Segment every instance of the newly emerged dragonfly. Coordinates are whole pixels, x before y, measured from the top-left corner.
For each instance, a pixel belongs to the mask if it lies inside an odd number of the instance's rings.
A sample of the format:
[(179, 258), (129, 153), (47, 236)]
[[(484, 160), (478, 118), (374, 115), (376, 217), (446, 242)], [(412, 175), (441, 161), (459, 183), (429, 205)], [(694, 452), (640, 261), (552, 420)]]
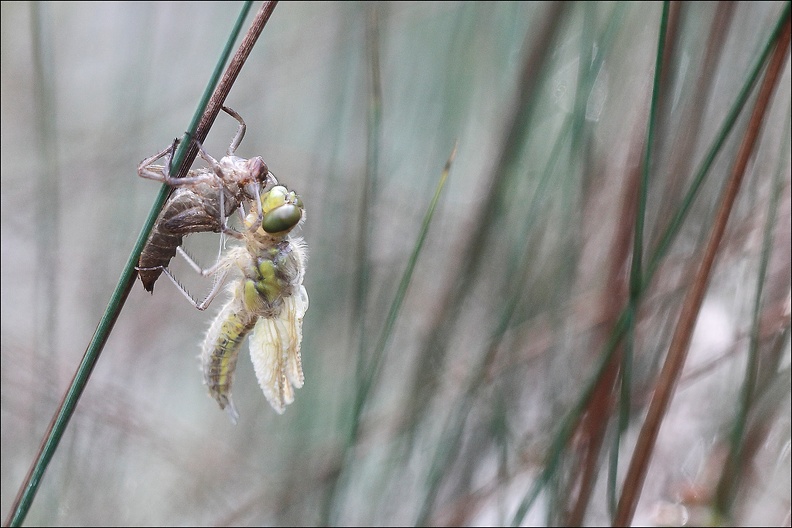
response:
[[(243, 200), (258, 200), (261, 190), (277, 182), (261, 157), (246, 159), (233, 155), (245, 135), (246, 126), (239, 114), (224, 106), (223, 110), (239, 122), (239, 128), (224, 157), (217, 161), (207, 153), (198, 142), (199, 156), (208, 163), (209, 167), (190, 170), (184, 178), (170, 177), (171, 160), (178, 143), (177, 139), (172, 145), (141, 162), (138, 167), (139, 176), (170, 185), (174, 188), (158, 217), (139, 259), (138, 272), (145, 289), (151, 292), (157, 279), (180, 247), (186, 234), (201, 232), (213, 232), (234, 233), (227, 228), (226, 218), (235, 211)], [(164, 157), (168, 157), (164, 166), (153, 164)]]
[(215, 277), (214, 286), (203, 302), (196, 302), (166, 269), (166, 274), (199, 311), (206, 309), (218, 292), (229, 274), (237, 275), (229, 284), (230, 299), (220, 311), (209, 328), (202, 346), (201, 358), (205, 382), (211, 395), (236, 424), (238, 415), (231, 397), (231, 388), (239, 350), (245, 337), (249, 335), (250, 353), (259, 384), (272, 407), (280, 414), (294, 399), (294, 388), (302, 387), (304, 380), (300, 354), (303, 318), (309, 303), (303, 281), (306, 259), (306, 247), (304, 241), (290, 233), (304, 220), (303, 204), (298, 195), (278, 185), (260, 195), (260, 202), (251, 201), (241, 234), (244, 245), (233, 247), (210, 268), (203, 271), (181, 248), (177, 249), (201, 275)]

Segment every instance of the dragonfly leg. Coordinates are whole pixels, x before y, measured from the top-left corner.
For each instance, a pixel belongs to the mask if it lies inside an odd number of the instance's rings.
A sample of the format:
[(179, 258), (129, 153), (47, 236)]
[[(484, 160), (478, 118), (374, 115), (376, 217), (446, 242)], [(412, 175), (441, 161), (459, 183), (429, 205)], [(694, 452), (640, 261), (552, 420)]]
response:
[[(175, 178), (170, 176), (173, 153), (180, 140), (176, 139), (170, 146), (152, 156), (141, 161), (138, 167), (138, 175), (143, 178), (155, 180), (173, 187), (185, 185), (191, 185), (199, 183), (210, 183), (216, 181), (218, 174), (200, 174), (196, 176), (188, 176), (181, 178)], [(154, 165), (153, 163), (167, 155), (168, 157), (166, 166)]]
[[(138, 172), (139, 176), (145, 178), (163, 182), (171, 176), (165, 172), (169, 172), (170, 161), (176, 142), (175, 142), (156, 154), (141, 161), (138, 167)], [(169, 155), (167, 167), (153, 165), (153, 163), (167, 155)]]
[(202, 311), (205, 310), (220, 291), (225, 281), (228, 271), (228, 267), (224, 266), (225, 262), (219, 262), (205, 271), (179, 247), (178, 249), (190, 265), (203, 276), (207, 276), (216, 273), (212, 288), (203, 300), (199, 302), (188, 291), (173, 275), (167, 267), (163, 266), (159, 266), (148, 268), (135, 267), (137, 271), (161, 270), (171, 281), (188, 301), (197, 309)]
[(201, 142), (196, 138), (191, 138), (191, 141), (194, 142), (198, 149), (198, 152), (201, 158), (205, 160), (211, 167), (217, 176), (222, 180), (224, 175), (218, 161), (206, 152)]
[[(224, 188), (227, 177), (219, 163), (219, 162), (206, 152), (202, 144), (198, 139), (194, 137), (190, 139), (197, 145), (199, 156), (210, 165), (214, 174), (213, 178), (208, 175), (203, 175), (195, 178), (197, 179), (202, 177), (212, 179), (220, 184), (220, 188)], [(223, 205), (223, 201), (221, 198), (221, 208)], [(207, 181), (206, 179), (201, 181)]]
[(200, 310), (205, 310), (221, 290), (229, 270), (225, 269), (219, 274), (215, 276), (212, 288), (200, 305), (196, 305), (196, 308)]
[(219, 202), (219, 223), (221, 227), (221, 235), (220, 248), (221, 252), (225, 242), (224, 238), (226, 234), (237, 239), (242, 239), (242, 235), (229, 227), (225, 209), (225, 187), (221, 187), (221, 190)]
[(220, 274), (216, 276), (212, 289), (210, 291), (202, 301), (198, 302), (190, 294), (175, 278), (167, 268), (163, 268), (163, 271), (177, 287), (185, 297), (193, 304), (195, 308), (201, 311), (205, 310), (220, 291), (225, 281), (228, 269), (223, 270)]
[[(257, 216), (256, 220), (250, 225), (250, 230), (255, 231), (262, 223), (264, 215), (262, 199), (262, 193), (256, 193), (256, 199), (252, 200), (252, 204), (249, 209), (244, 209), (244, 204), (240, 204), (239, 210), (243, 224), (247, 224), (246, 220), (249, 213), (255, 208)], [(270, 177), (271, 176), (275, 177), (269, 172)], [(275, 184), (277, 185), (277, 180), (275, 180)]]
[(177, 253), (179, 253), (193, 270), (201, 276), (206, 277), (217, 274), (227, 263), (224, 259), (219, 258), (215, 264), (208, 268), (204, 269), (180, 246), (177, 249)]
[(237, 133), (233, 139), (227, 151), (227, 155), (232, 156), (235, 152), (245, 135), (246, 129), (246, 125), (244, 121), (238, 113), (229, 107), (223, 106), (222, 109), (227, 113), (233, 117), (238, 121), (240, 125), (238, 129)]

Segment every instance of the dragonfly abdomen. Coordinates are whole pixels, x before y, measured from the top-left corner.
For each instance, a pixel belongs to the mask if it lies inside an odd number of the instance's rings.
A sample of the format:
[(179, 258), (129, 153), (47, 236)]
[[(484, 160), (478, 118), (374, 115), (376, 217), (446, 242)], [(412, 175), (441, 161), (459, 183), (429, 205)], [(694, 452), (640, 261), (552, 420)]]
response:
[(225, 305), (208, 330), (203, 346), (202, 357), (202, 363), (205, 383), (211, 396), (217, 401), (221, 408), (226, 410), (235, 424), (237, 420), (238, 414), (231, 398), (231, 388), (239, 351), (243, 340), (254, 327), (258, 318), (254, 315), (242, 309), (238, 300), (233, 299)]

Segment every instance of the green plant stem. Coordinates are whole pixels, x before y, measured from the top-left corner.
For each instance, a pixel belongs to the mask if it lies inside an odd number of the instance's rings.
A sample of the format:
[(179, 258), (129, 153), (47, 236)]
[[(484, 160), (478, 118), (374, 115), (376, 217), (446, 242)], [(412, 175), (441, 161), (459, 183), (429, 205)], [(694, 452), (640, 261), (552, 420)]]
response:
[[(366, 13), (365, 37), (366, 47), (366, 57), (370, 75), (368, 89), (366, 164), (365, 178), (362, 187), (357, 245), (357, 275), (352, 333), (356, 334), (358, 345), (355, 375), (355, 402), (359, 399), (358, 393), (363, 390), (367, 369), (366, 352), (368, 347), (367, 326), (369, 307), (368, 301), (372, 266), (371, 262), (370, 251), (373, 228), (373, 213), (378, 193), (377, 184), (379, 169), (382, 105), (379, 51), (379, 13), (381, 8), (379, 4), (373, 3), (365, 5)], [(328, 479), (323, 501), (320, 525), (335, 525), (334, 515), (338, 513), (333, 509), (339, 489), (343, 487), (342, 478), (342, 465), (346, 456), (339, 458), (339, 465)], [(344, 439), (346, 452), (354, 447), (358, 428), (354, 423), (359, 417), (358, 409), (353, 411), (353, 424), (349, 429), (349, 436)]]
[(684, 302), (666, 359), (657, 381), (652, 399), (628, 469), (614, 522), (615, 526), (630, 526), (640, 496), (659, 429), (674, 393), (686, 357), (696, 320), (705, 295), (711, 274), (730, 215), (744, 176), (746, 167), (753, 151), (771, 96), (780, 76), (790, 39), (790, 27), (787, 21), (777, 43), (763, 82), (730, 178), (725, 189), (703, 257), (692, 286)]
[(789, 159), (790, 116), (788, 110), (785, 128), (786, 136), (781, 144), (782, 151), (778, 158), (780, 162), (777, 168), (770, 196), (770, 202), (765, 223), (761, 259), (757, 276), (757, 287), (755, 296), (747, 363), (740, 399), (740, 405), (732, 426), (729, 454), (725, 463), (716, 491), (715, 508), (719, 516), (728, 523), (732, 514), (734, 499), (738, 489), (741, 476), (739, 470), (745, 447), (748, 417), (757, 397), (757, 380), (759, 369), (759, 342), (760, 326), (766, 279), (770, 256), (772, 252), (772, 237), (776, 222), (779, 202), (783, 191), (783, 170)]
[[(660, 82), (663, 74), (664, 54), (666, 47), (666, 35), (668, 27), (670, 1), (664, 1), (662, 10), (657, 48), (652, 97), (641, 177), (639, 185), (634, 231), (633, 256), (631, 266), (628, 311), (628, 328), (621, 359), (620, 374), (621, 381), (619, 403), (618, 426), (611, 452), (613, 459), (610, 467), (615, 477), (609, 479), (609, 483), (616, 485), (615, 474), (618, 470), (618, 461), (621, 432), (626, 429), (630, 416), (632, 377), (632, 362), (635, 343), (635, 328), (638, 317), (639, 303), (643, 292), (642, 283), (643, 236), (651, 161), (651, 155), (658, 118), (657, 114), (660, 96)], [(608, 494), (615, 497), (615, 489)]]
[[(717, 155), (725, 142), (749, 96), (754, 85), (789, 18), (792, 3), (787, 2), (778, 19), (776, 25), (764, 45), (743, 86), (702, 163), (698, 169), (682, 205), (664, 232), (660, 242), (651, 255), (642, 280), (642, 291), (646, 289), (651, 282), (666, 252), (675, 239)], [(541, 473), (519, 505), (511, 523), (514, 527), (520, 525), (544, 486), (559, 467), (561, 456), (576, 428), (576, 424), (595, 389), (597, 381), (605, 372), (611, 359), (627, 329), (627, 313), (626, 308), (620, 315), (613, 328), (610, 338), (605, 346), (594, 374), (575, 405), (563, 419), (554, 438)]]
[[(347, 441), (340, 456), (341, 464), (347, 459), (347, 454), (354, 448), (362, 427), (362, 416), (372, 388), (378, 377), (384, 359), (384, 355), (393, 333), (393, 329), (399, 314), (430, 226), (437, 205), (457, 152), (456, 143), (441, 174), (432, 199), (423, 219), (421, 227), (406, 268), (403, 274), (386, 318), (384, 326), (379, 338), (373, 350), (365, 372), (362, 378), (353, 402), (351, 427)], [(336, 487), (338, 483), (333, 483), (332, 494), (337, 493)]]
[[(35, 497), (44, 474), (56, 450), (112, 330), (137, 276), (136, 267), (142, 249), (148, 238), (157, 217), (170, 191), (169, 187), (163, 186), (127, 261), (104, 313), (69, 386), (45, 434), (37, 455), (18, 492), (5, 525), (18, 526), (22, 524)], [(207, 119), (205, 110), (214, 91), (216, 95), (222, 86), (227, 86), (226, 95), (239, 71), (231, 76), (227, 70), (223, 83), (215, 90), (218, 81), (251, 6), (251, 2), (245, 2), (189, 127), (188, 135), (205, 138), (213, 120)], [(177, 174), (183, 177), (197, 154), (197, 147), (192, 155), (187, 148), (187, 141), (182, 141), (173, 161)], [(266, 15), (265, 24), (276, 2), (267, 2), (261, 9), (256, 19), (263, 17), (262, 12)], [(215, 117), (223, 102), (219, 101)], [(244, 46), (252, 35), (249, 31)]]

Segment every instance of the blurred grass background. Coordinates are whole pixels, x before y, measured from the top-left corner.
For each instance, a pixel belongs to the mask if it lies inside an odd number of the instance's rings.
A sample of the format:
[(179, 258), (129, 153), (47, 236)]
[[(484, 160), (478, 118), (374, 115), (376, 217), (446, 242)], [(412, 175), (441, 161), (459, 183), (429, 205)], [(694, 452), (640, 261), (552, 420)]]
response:
[[(311, 299), (302, 344), (306, 382), (284, 416), (275, 415), (260, 393), (244, 345), (234, 388), (241, 423), (233, 427), (205, 392), (195, 356), (217, 306), (201, 314), (164, 279), (151, 297), (136, 283), (27, 518), (30, 525), (493, 524), (607, 524), (658, 374), (752, 107), (751, 96), (716, 158), (678, 233), (641, 298), (633, 337), (628, 427), (617, 436), (617, 389), (593, 394), (569, 444), (559, 445), (558, 429), (585, 393), (626, 301), (637, 179), (642, 168), (662, 5), (643, 3), (282, 3), (277, 8), (226, 101), (249, 125), (239, 156), (262, 155), (278, 178), (301, 194), (308, 212), (303, 234), (311, 249), (305, 283)], [(136, 164), (183, 133), (238, 12), (237, 3), (48, 3), (2, 2), (2, 446), (0, 498), (4, 518), (112, 291), (159, 187), (136, 176)], [(790, 74), (788, 54), (715, 268), (676, 396), (663, 423), (634, 523), (658, 525), (717, 523), (790, 525)], [(652, 255), (788, 3), (673, 3), (670, 13), (650, 160), (644, 255)], [(389, 342), (377, 355), (386, 320), (444, 164), (457, 139), (459, 149)], [(208, 153), (223, 154), (237, 123), (221, 114), (205, 143)], [(195, 234), (186, 246), (210, 263), (218, 237)], [(514, 517), (540, 474), (549, 479), (525, 517)], [(743, 423), (737, 464), (727, 464), (737, 423)], [(620, 455), (613, 488), (607, 485), (614, 452)], [(741, 393), (747, 371), (756, 383), (747, 400)], [(175, 265), (194, 291), (206, 287)], [(554, 472), (547, 457), (558, 447), (560, 459)]]

